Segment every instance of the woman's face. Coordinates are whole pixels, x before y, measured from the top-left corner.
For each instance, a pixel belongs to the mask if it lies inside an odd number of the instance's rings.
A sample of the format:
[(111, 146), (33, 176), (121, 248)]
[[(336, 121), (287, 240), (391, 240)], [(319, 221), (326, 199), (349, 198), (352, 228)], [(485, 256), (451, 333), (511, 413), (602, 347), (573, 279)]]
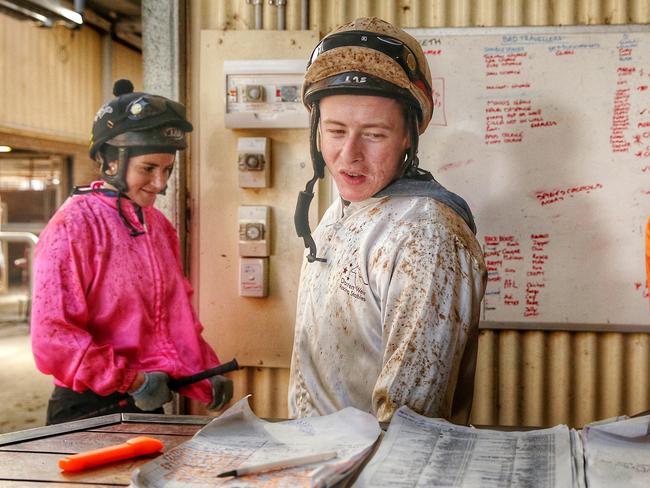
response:
[(153, 206), (157, 196), (166, 186), (172, 171), (175, 158), (175, 154), (163, 153), (153, 153), (132, 157), (130, 158), (126, 176), (126, 181), (128, 188), (127, 196), (141, 207)]

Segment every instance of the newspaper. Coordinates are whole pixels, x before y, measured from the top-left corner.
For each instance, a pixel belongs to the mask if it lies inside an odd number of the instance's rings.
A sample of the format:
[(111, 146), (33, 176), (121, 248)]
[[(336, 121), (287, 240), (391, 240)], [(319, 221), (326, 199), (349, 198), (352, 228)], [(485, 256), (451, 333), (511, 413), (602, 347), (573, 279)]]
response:
[(612, 422), (597, 422), (584, 427), (582, 434), (585, 456), (587, 484), (588, 488), (646, 487), (650, 486), (650, 415), (622, 420), (617, 419)]
[[(330, 487), (354, 473), (370, 452), (380, 433), (380, 428), (375, 416), (350, 407), (327, 416), (306, 418), (273, 423), (258, 419), (251, 410), (245, 397), (199, 431), (192, 439), (166, 452), (161, 456), (134, 471), (130, 486), (140, 488), (203, 488), (220, 486), (241, 488), (271, 486), (275, 488), (312, 487)], [(217, 478), (218, 474), (245, 466), (255, 465), (317, 453), (336, 450), (337, 457), (328, 461), (310, 465), (233, 478)]]
[(443, 420), (424, 417), (403, 406), (395, 414), (377, 452), (358, 477), (353, 487), (388, 487), (403, 488), (410, 487), (466, 487), (494, 488), (526, 486), (555, 488), (575, 486), (578, 467), (574, 463), (570, 429), (564, 425), (540, 430), (509, 432), (481, 429), (455, 425)]

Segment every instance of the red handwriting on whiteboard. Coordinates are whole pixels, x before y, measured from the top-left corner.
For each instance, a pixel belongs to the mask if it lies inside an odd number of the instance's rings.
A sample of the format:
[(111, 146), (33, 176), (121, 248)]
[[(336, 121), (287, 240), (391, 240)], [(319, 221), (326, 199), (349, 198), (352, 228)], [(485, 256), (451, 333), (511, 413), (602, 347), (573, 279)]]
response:
[(650, 129), (650, 121), (640, 121), (636, 124), (638, 128), (642, 128), (646, 129), (644, 132), (638, 133), (632, 135), (632, 143), (636, 146), (643, 146), (640, 148), (635, 148), (634, 155), (637, 158), (644, 158), (642, 159), (650, 158)]
[(464, 161), (452, 162), (445, 164), (439, 168), (438, 167), (438, 172), (444, 172), (450, 170), (455, 169), (466, 166), (474, 162), (472, 159), (469, 159)]
[(525, 134), (524, 129), (531, 128), (531, 129), (549, 127), (558, 125), (557, 121), (545, 119), (540, 108), (533, 107), (531, 99), (525, 98), (502, 99), (487, 99), (485, 108), (486, 121), (484, 140), (485, 144), (518, 143), (523, 141)]
[(530, 241), (530, 253), (525, 264), (521, 245), (517, 237), (512, 235), (490, 235), (484, 236), (484, 253), (488, 276), (488, 284), (485, 295), (484, 308), (486, 313), (500, 309), (510, 309), (515, 311), (523, 317), (537, 317), (542, 314), (541, 305), (543, 301), (543, 292), (546, 287), (545, 270), (549, 257), (547, 248), (551, 241), (550, 235), (546, 233), (535, 233), (529, 235)]
[[(630, 94), (633, 87), (631, 77), (637, 73), (636, 67), (627, 65), (617, 66), (616, 73), (617, 77), (615, 94), (614, 95), (612, 120), (609, 141), (613, 153), (629, 153), (631, 142), (626, 136), (626, 132), (630, 126), (630, 115), (631, 105)], [(633, 48), (637, 46), (634, 42), (624, 39), (618, 45), (619, 62), (626, 63), (633, 60)], [(644, 157), (636, 154), (637, 157)]]
[(505, 67), (522, 66), (524, 58), (528, 58), (528, 52), (519, 52), (518, 53), (498, 54), (484, 54), (484, 62), (487, 69), (497, 69), (501, 67)]
[(486, 295), (485, 310), (496, 310), (499, 306), (514, 307), (519, 306), (521, 302), (520, 291), (516, 275), (517, 269), (512, 266), (522, 259), (519, 241), (512, 235), (496, 235), (494, 236), (485, 236), (485, 256), (488, 275), (488, 288)]
[(610, 144), (614, 153), (628, 152), (630, 145), (625, 136), (625, 132), (629, 127), (629, 121), (630, 101), (629, 88), (620, 88), (615, 91), (614, 104), (614, 112), (612, 118), (612, 122), (610, 138)]
[(635, 290), (639, 291), (641, 295), (644, 299), (648, 299), (649, 297), (649, 290), (648, 283), (646, 280), (645, 284), (642, 282), (634, 282)]
[(603, 185), (599, 182), (594, 184), (590, 184), (570, 187), (563, 189), (556, 189), (544, 191), (539, 191), (535, 192), (535, 196), (539, 203), (544, 206), (563, 201), (567, 198), (571, 198), (578, 194), (589, 194), (593, 191), (603, 189)]
[(549, 234), (531, 234), (532, 246), (531, 244), (532, 254), (532, 258), (531, 265), (526, 274), (528, 279), (525, 290), (525, 304), (524, 317), (535, 317), (540, 316), (540, 298), (542, 291), (546, 285), (544, 278), (545, 272), (545, 265), (549, 258), (548, 254), (545, 251), (546, 247), (550, 242)]

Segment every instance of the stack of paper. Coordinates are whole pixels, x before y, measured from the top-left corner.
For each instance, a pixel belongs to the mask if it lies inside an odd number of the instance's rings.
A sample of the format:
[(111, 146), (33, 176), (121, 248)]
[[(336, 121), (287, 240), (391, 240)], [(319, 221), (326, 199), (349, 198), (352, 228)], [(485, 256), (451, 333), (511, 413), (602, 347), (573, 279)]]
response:
[(492, 488), (529, 486), (550, 488), (576, 486), (576, 468), (573, 461), (571, 434), (567, 426), (561, 425), (552, 428), (522, 432), (509, 432), (481, 429), (455, 425), (443, 420), (424, 417), (415, 413), (407, 407), (401, 407), (395, 414), (377, 452), (361, 473), (354, 486), (374, 488), (391, 487), (469, 487)]
[[(331, 486), (357, 470), (371, 450), (380, 433), (379, 425), (375, 417), (353, 408), (347, 408), (330, 415), (274, 423), (261, 420), (254, 416), (245, 397), (202, 429), (190, 440), (172, 449), (134, 472), (131, 486), (142, 488), (194, 488), (222, 486), (251, 487), (272, 486), (277, 488), (290, 487), (320, 487)], [(221, 473), (246, 466), (256, 465), (328, 451), (337, 451), (337, 457), (324, 462), (233, 478), (217, 478)]]
[(586, 463), (585, 471), (589, 488), (646, 487), (650, 486), (650, 415), (611, 422), (596, 422), (585, 427), (582, 432), (583, 441)]
[[(377, 450), (354, 482), (355, 488), (475, 487), (479, 488), (524, 487), (618, 488), (650, 486), (650, 416), (590, 424), (580, 432), (563, 425), (545, 429), (522, 431), (487, 430), (455, 425), (444, 420), (424, 417), (402, 406), (395, 414)], [(247, 487), (330, 487), (340, 482), (348, 486), (371, 453), (381, 431), (374, 416), (350, 407), (330, 415), (275, 423), (264, 422), (251, 413), (246, 397), (207, 425), (189, 441), (171, 450), (137, 470), (132, 477), (132, 486), (142, 488), (196, 488), (220, 486)], [(232, 478), (216, 477), (224, 472), (281, 460), (285, 463), (293, 458), (319, 453), (331, 455), (334, 450), (337, 457), (312, 464)]]

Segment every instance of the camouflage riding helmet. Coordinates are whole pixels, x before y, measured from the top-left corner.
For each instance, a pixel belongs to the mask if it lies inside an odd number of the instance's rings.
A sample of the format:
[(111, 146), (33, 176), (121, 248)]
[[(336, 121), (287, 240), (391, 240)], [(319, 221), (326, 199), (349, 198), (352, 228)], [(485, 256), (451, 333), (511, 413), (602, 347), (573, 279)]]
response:
[[(101, 178), (123, 193), (127, 192), (126, 174), (129, 158), (143, 154), (160, 153), (174, 153), (187, 147), (186, 133), (193, 130), (192, 124), (186, 119), (185, 108), (182, 104), (157, 95), (133, 91), (133, 85), (129, 80), (121, 79), (114, 84), (113, 93), (116, 97), (101, 107), (95, 116), (93, 124), (89, 150), (90, 157), (101, 164)], [(118, 161), (117, 169), (112, 171), (108, 164), (112, 161)]]
[(418, 168), (417, 154), (419, 135), (425, 131), (431, 119), (433, 108), (430, 70), (423, 51), (417, 40), (403, 30), (383, 20), (374, 17), (357, 19), (336, 29), (324, 37), (314, 50), (309, 60), (302, 92), (302, 99), (310, 114), (310, 150), (315, 175), (307, 184), (305, 191), (300, 192), (295, 214), (294, 221), (298, 235), (304, 239), (306, 247), (311, 249), (307, 258), (310, 262), (321, 259), (316, 257), (316, 248), (308, 225), (308, 212), (316, 180), (324, 176), (325, 164), (318, 142), (318, 129), (320, 118), (319, 101), (325, 97), (335, 95), (355, 95), (380, 96), (395, 99), (405, 105), (410, 142), (401, 170), (401, 175), (406, 178), (433, 179), (431, 174)]
[[(314, 50), (309, 60), (302, 94), (303, 102), (311, 113), (311, 127), (313, 143), (315, 144), (319, 119), (318, 101), (327, 96), (340, 94), (381, 96), (395, 99), (404, 103), (409, 109), (408, 127), (411, 133), (411, 149), (403, 169), (407, 176), (412, 175), (418, 165), (416, 156), (418, 136), (424, 132), (431, 119), (433, 108), (430, 70), (423, 51), (418, 41), (403, 30), (375, 17), (357, 19), (336, 29), (324, 37)], [(313, 147), (315, 169), (321, 178), (325, 163), (317, 147)]]

